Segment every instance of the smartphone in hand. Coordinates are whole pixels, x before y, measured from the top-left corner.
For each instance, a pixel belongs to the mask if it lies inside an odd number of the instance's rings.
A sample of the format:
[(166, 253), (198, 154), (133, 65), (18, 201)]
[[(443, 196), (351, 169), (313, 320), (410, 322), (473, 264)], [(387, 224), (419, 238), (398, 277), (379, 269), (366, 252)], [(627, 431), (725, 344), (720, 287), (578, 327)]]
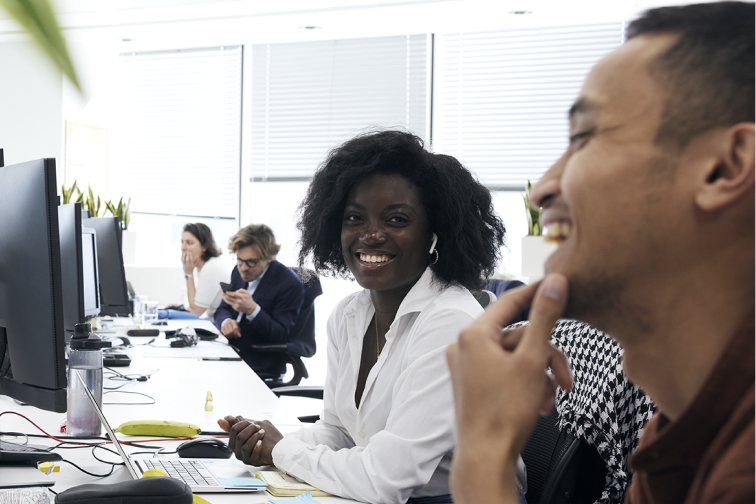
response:
[(228, 283), (224, 282), (220, 282), (220, 284), (221, 288), (224, 293), (226, 292), (233, 291), (237, 290), (234, 286)]

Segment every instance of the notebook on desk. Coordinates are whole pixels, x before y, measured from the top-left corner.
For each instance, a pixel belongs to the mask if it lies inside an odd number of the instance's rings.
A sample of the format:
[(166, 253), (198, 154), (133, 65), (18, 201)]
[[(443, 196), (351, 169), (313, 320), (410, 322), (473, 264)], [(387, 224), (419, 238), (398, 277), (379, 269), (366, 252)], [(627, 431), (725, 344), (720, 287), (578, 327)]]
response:
[(153, 458), (149, 459), (134, 459), (126, 454), (92, 394), (77, 371), (76, 376), (80, 380), (87, 395), (103, 426), (132, 478), (140, 479), (143, 473), (152, 469), (163, 469), (169, 477), (180, 479), (189, 485), (193, 493), (248, 492), (262, 491), (266, 489), (266, 484), (252, 476), (244, 467), (237, 464), (232, 465), (224, 465), (221, 461), (184, 458), (172, 459)]

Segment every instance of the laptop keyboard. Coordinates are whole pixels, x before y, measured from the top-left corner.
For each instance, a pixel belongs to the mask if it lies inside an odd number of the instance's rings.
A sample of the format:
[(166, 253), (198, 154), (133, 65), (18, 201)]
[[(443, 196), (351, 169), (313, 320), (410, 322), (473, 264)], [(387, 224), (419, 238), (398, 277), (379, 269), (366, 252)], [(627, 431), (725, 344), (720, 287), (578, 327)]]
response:
[(143, 459), (139, 461), (144, 464), (148, 469), (163, 469), (168, 476), (174, 478), (181, 480), (191, 486), (216, 486), (220, 487), (221, 485), (208, 469), (204, 465), (201, 461), (195, 460), (169, 459), (164, 460), (156, 459)]

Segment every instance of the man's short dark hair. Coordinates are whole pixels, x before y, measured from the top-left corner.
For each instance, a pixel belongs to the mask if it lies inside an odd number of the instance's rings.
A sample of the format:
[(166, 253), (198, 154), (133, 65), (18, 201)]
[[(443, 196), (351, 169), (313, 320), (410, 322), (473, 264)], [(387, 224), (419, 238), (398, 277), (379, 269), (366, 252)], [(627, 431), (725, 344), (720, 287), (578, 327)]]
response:
[(306, 196), (300, 207), (301, 217), (297, 225), (302, 234), (299, 258), (301, 267), (311, 255), (316, 269), (320, 273), (349, 277), (349, 271), (342, 254), (341, 235), (344, 208), (350, 189), (360, 181), (375, 174), (400, 175), (416, 187), (428, 217), (429, 230), (437, 234), (438, 262), (430, 266), (439, 279), (446, 284), (456, 282), (472, 290), (481, 288), (483, 280), (492, 274), (505, 238), (505, 226), (494, 211), (490, 192), (455, 158), (447, 155), (431, 153), (425, 150), (423, 140), (407, 131), (383, 130), (360, 135), (333, 149), (313, 177)]
[(642, 35), (670, 34), (679, 36), (676, 41), (651, 67), (651, 75), (661, 83), (668, 94), (665, 103), (655, 143), (681, 149), (695, 136), (713, 128), (726, 127), (742, 122), (754, 122), (754, 3), (722, 2), (658, 8), (649, 10), (629, 25), (626, 32), (629, 39)]
[(202, 246), (206, 247), (205, 251), (202, 254), (201, 259), (206, 262), (211, 258), (220, 256), (221, 252), (216, 245), (212, 232), (208, 226), (202, 223), (189, 223), (184, 226), (183, 231), (192, 234), (199, 242)]

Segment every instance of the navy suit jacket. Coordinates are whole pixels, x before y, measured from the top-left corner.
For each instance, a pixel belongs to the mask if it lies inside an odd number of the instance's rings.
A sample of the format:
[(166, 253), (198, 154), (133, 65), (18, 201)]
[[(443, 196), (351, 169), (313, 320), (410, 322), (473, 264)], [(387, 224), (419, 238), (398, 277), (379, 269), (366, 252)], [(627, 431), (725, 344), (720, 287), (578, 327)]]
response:
[[(297, 321), (304, 298), (304, 286), (293, 271), (274, 259), (269, 265), (263, 277), (252, 296), (261, 309), (258, 314), (251, 322), (243, 315), (239, 324), (242, 337), (229, 339), (231, 344), (250, 367), (257, 372), (285, 372), (285, 364), (282, 357), (274, 353), (253, 352), (250, 347), (255, 344), (286, 344), (291, 336), (292, 329)], [(229, 318), (235, 320), (239, 313), (223, 300), (214, 314), (215, 325), (220, 329), (223, 321)], [(236, 266), (231, 274), (231, 284), (237, 289), (247, 289), (247, 283), (243, 280)]]

